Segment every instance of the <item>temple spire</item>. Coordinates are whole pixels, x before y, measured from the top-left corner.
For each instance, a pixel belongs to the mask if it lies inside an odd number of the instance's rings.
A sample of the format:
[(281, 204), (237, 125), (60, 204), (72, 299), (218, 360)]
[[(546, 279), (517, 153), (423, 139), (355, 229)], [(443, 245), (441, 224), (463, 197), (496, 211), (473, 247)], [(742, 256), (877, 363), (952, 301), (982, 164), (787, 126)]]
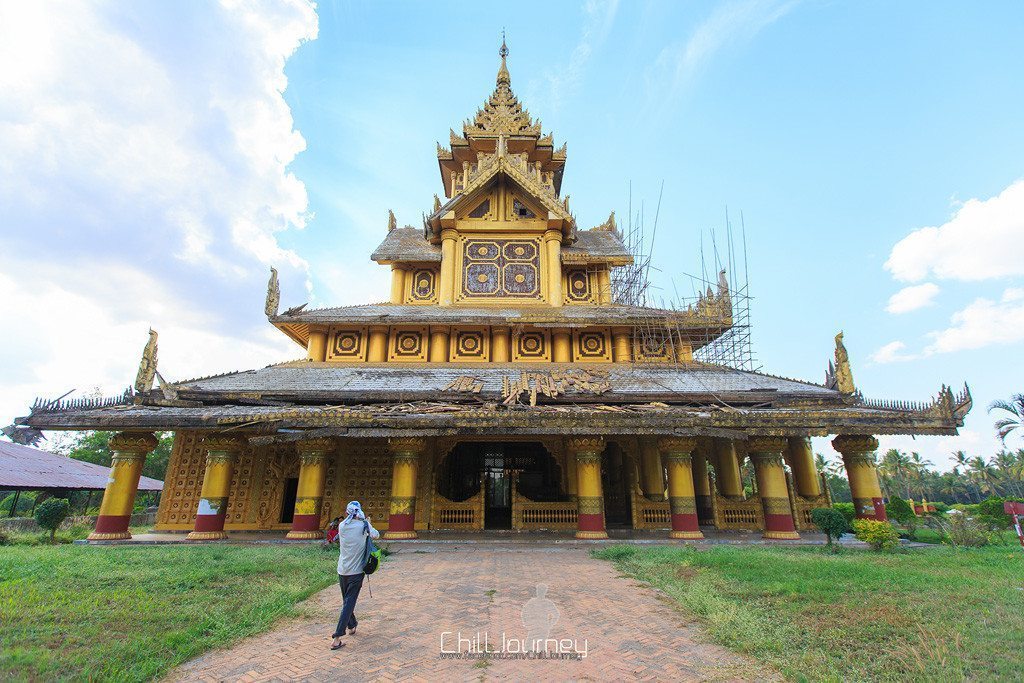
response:
[(498, 72), (496, 82), (497, 86), (505, 85), (510, 87), (510, 75), (507, 68), (506, 59), (509, 51), (506, 44), (504, 30), (503, 31), (503, 39), (499, 54), (501, 58), (501, 65)]

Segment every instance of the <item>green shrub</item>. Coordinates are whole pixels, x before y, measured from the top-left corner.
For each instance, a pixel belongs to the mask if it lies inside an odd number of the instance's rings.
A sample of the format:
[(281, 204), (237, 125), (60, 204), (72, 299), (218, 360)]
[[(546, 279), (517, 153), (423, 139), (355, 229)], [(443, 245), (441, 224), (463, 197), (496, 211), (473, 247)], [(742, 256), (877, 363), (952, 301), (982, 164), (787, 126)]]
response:
[(950, 514), (930, 516), (931, 525), (937, 528), (945, 539), (954, 547), (980, 547), (988, 545), (992, 542), (992, 533), (978, 519), (963, 512), (954, 512)]
[(899, 543), (899, 535), (890, 522), (867, 519), (856, 519), (853, 523), (854, 534), (860, 540), (866, 543), (874, 550), (878, 551), (897, 547)]
[(856, 514), (854, 504), (852, 503), (839, 502), (841, 503), (834, 503), (832, 508), (842, 513), (848, 524), (852, 525), (854, 519)]
[(0, 546), (13, 545), (14, 540), (11, 534), (7, 531), (3, 529), (0, 529)]
[(886, 510), (887, 516), (912, 532), (916, 528), (918, 519), (913, 507), (908, 501), (899, 497), (889, 498), (889, 500), (886, 504)]
[(50, 543), (55, 542), (56, 531), (67, 517), (70, 510), (70, 505), (69, 501), (65, 499), (50, 498), (37, 506), (35, 513), (35, 519), (41, 528), (50, 531)]
[(975, 506), (973, 515), (978, 522), (990, 531), (999, 531), (1011, 528), (1012, 522), (1011, 517), (1004, 512), (1004, 498), (997, 496), (991, 496)]
[(941, 514), (947, 512), (951, 509), (951, 506), (941, 501), (939, 501), (932, 503), (935, 509), (935, 513), (928, 513), (931, 514)]
[(812, 521), (826, 536), (828, 545), (832, 545), (833, 539), (837, 540), (841, 538), (843, 534), (847, 533), (850, 528), (845, 516), (839, 511), (833, 508), (818, 508), (811, 511), (811, 517)]

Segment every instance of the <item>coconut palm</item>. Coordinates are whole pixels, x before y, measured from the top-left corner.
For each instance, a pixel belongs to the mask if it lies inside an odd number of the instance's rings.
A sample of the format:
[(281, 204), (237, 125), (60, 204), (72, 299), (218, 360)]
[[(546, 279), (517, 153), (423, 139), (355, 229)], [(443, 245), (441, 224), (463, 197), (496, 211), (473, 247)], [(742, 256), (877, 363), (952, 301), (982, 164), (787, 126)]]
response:
[(929, 472), (928, 468), (934, 464), (930, 461), (926, 460), (917, 452), (912, 452), (909, 458), (909, 467), (908, 472), (911, 479), (917, 483), (918, 490), (922, 497), (926, 497), (925, 484), (926, 477)]
[(991, 403), (988, 410), (990, 413), (996, 409), (1006, 414), (996, 421), (994, 425), (1000, 438), (1004, 443), (1008, 435), (1017, 430), (1024, 432), (1024, 393), (1013, 394), (1009, 401), (997, 400)]
[(997, 483), (998, 477), (994, 467), (987, 463), (979, 455), (969, 460), (969, 470), (968, 475), (972, 480), (981, 492), (986, 492), (990, 495), (999, 495)]
[(911, 497), (910, 480), (909, 472), (910, 468), (910, 461), (907, 456), (896, 449), (889, 449), (884, 455), (878, 468), (880, 477), (887, 487), (890, 496), (895, 491), (899, 492), (905, 490), (907, 499)]
[(1021, 485), (1018, 476), (1020, 466), (1015, 455), (1007, 451), (1001, 451), (994, 456), (990, 461), (990, 466), (995, 470), (1000, 481), (1007, 490), (1017, 497), (1021, 496)]
[(954, 465), (953, 471), (965, 478), (965, 487), (970, 497), (973, 497), (974, 502), (981, 502), (980, 492), (970, 475), (970, 459), (963, 450), (958, 450), (952, 454)]

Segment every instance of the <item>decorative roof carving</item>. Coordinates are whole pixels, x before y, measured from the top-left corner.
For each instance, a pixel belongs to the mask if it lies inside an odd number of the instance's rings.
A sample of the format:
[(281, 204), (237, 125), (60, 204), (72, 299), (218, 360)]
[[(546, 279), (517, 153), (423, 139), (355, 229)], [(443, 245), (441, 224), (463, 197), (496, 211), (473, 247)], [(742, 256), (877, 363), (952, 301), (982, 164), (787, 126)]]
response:
[(389, 233), (394, 230), (397, 226), (397, 221), (393, 211), (389, 209), (388, 214), (388, 231)]
[(268, 283), (265, 305), (265, 313), (268, 318), (276, 316), (278, 312), (280, 301), (280, 290), (278, 278), (278, 273), (275, 268), (271, 267), (271, 274)]
[(140, 393), (148, 392), (153, 386), (157, 365), (157, 340), (158, 336), (156, 331), (149, 329), (149, 338), (144, 348), (134, 386), (136, 391)]
[(853, 378), (847, 351), (843, 342), (843, 333), (841, 330), (835, 337), (835, 366), (830, 365), (830, 370), (832, 374), (832, 380), (827, 374), (826, 381), (826, 385), (834, 383), (836, 389), (843, 393), (852, 394), (856, 392), (856, 388)]
[[(492, 138), (500, 135), (515, 136), (528, 136), (539, 138), (541, 134), (541, 121), (534, 123), (528, 111), (524, 109), (511, 89), (511, 80), (506, 61), (508, 49), (503, 39), (502, 47), (500, 51), (501, 63), (496, 80), (496, 88), (472, 120), (467, 120), (463, 128), (465, 137), (469, 139), (480, 137)], [(453, 134), (452, 143), (458, 144)]]

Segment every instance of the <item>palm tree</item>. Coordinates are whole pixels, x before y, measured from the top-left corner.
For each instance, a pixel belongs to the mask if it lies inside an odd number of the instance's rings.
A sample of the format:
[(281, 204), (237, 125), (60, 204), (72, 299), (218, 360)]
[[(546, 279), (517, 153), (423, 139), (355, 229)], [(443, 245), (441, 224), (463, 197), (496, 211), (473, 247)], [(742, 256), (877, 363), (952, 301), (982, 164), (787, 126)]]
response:
[(975, 483), (980, 491), (986, 491), (991, 495), (998, 495), (998, 489), (996, 484), (997, 476), (993, 467), (985, 462), (979, 455), (970, 459), (969, 464), (970, 469), (969, 476)]
[(899, 491), (905, 488), (907, 498), (911, 498), (909, 470), (910, 466), (910, 460), (907, 456), (896, 449), (889, 449), (882, 458), (879, 468), (879, 475), (892, 489)]
[(1007, 436), (1016, 430), (1024, 431), (1024, 393), (1013, 394), (1010, 401), (999, 400), (993, 401), (987, 410), (991, 413), (994, 409), (1002, 411), (1007, 415), (997, 420), (994, 425), (1000, 438), (1004, 443)]
[(1021, 488), (1016, 475), (1019, 468), (1019, 464), (1014, 454), (1004, 450), (996, 454), (990, 461), (990, 466), (994, 468), (1000, 480), (1014, 495), (1019, 497), (1021, 494)]
[(940, 481), (939, 494), (950, 498), (955, 502), (961, 502), (960, 495), (964, 488), (964, 478), (956, 466), (952, 471), (944, 473), (940, 475)]
[(917, 482), (919, 492), (923, 498), (926, 496), (925, 486), (924, 484), (925, 478), (928, 473), (928, 468), (934, 464), (930, 461), (924, 460), (918, 452), (912, 452), (909, 459), (909, 473), (911, 478)]

